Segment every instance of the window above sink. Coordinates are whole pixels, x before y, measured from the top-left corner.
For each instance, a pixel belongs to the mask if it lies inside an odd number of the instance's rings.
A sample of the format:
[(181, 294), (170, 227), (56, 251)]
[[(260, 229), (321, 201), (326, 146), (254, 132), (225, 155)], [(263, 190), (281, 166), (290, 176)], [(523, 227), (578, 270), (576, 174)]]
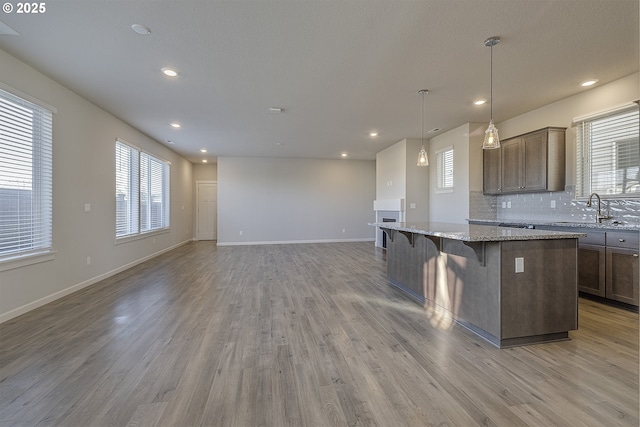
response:
[(639, 111), (637, 101), (609, 111), (575, 119), (577, 160), (576, 165), (576, 199), (587, 198), (592, 193), (597, 193), (604, 198), (613, 199), (622, 199), (640, 197), (640, 166)]

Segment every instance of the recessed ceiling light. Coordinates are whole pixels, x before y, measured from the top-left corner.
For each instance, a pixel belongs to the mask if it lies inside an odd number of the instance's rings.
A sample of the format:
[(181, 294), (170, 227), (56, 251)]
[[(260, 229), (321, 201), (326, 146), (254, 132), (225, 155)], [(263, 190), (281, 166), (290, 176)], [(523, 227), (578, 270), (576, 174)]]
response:
[(596, 79), (590, 79), (592, 80), (588, 80), (581, 83), (581, 86), (586, 87), (594, 85), (598, 80)]
[(176, 122), (172, 122), (170, 125), (172, 126), (170, 127), (177, 128), (181, 128), (181, 124)]
[(473, 104), (476, 105), (482, 105), (486, 103), (486, 100), (479, 99), (479, 100), (474, 101)]
[(341, 157), (346, 158), (347, 157), (347, 153), (341, 153)]
[(133, 24), (131, 27), (133, 31), (140, 35), (147, 35), (151, 33), (151, 31), (147, 26), (140, 24)]
[(280, 113), (283, 111), (282, 108), (274, 107), (270, 107), (269, 109), (269, 113), (275, 114)]
[(175, 70), (170, 68), (162, 68), (161, 70), (163, 74), (169, 77), (176, 77), (178, 74), (179, 73)]
[(202, 163), (207, 163), (208, 162), (205, 158), (204, 160), (203, 158)]
[(201, 149), (200, 152), (205, 153), (208, 151), (205, 149)]
[(377, 137), (379, 135), (378, 132), (374, 131), (373, 131), (369, 133), (369, 136), (373, 137)]

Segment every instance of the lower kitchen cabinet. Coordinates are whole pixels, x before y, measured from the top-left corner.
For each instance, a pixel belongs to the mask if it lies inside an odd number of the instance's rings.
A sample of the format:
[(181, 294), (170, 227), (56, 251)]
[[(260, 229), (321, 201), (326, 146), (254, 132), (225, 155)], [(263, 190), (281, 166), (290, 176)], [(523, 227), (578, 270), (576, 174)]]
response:
[(618, 301), (638, 306), (639, 304), (639, 251), (638, 246), (639, 244), (638, 233), (612, 232), (607, 232), (606, 247), (606, 297)]
[(607, 298), (639, 306), (639, 272), (638, 251), (630, 249), (611, 248), (607, 247), (606, 252), (606, 294)]
[(578, 287), (579, 291), (602, 297), (605, 297), (606, 289), (606, 251), (604, 246), (600, 246), (584, 244), (579, 244), (578, 255)]

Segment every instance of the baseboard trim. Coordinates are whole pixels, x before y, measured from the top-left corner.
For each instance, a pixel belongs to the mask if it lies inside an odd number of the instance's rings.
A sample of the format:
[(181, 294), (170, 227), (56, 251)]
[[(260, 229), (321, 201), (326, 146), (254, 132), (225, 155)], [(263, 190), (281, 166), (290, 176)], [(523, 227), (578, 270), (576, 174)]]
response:
[(137, 265), (156, 257), (193, 241), (193, 239), (189, 239), (184, 241), (119, 267), (84, 281), (68, 287), (64, 289), (4, 313), (0, 314), (0, 324), (40, 307), (63, 297), (87, 287)]
[(300, 244), (323, 243), (338, 243), (361, 242), (374, 242), (376, 238), (361, 238), (357, 239), (333, 239), (311, 240), (299, 240), (277, 241), (265, 241), (243, 242), (222, 242), (218, 241), (216, 246), (235, 246), (258, 245), (265, 245), (288, 244)]

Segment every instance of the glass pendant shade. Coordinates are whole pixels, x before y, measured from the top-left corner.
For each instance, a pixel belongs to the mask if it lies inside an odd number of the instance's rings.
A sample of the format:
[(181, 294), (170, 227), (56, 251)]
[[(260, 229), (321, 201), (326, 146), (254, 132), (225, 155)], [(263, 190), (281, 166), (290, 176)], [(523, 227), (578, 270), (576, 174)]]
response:
[(500, 148), (500, 143), (498, 133), (498, 131), (493, 122), (493, 56), (492, 51), (493, 47), (500, 42), (500, 38), (495, 36), (487, 39), (484, 43), (485, 47), (490, 47), (490, 124), (485, 132), (485, 136), (482, 148), (485, 149), (495, 149)]
[(419, 150), (417, 166), (428, 166), (428, 163), (429, 165), (427, 153), (423, 145), (420, 151)]
[(485, 149), (495, 149), (500, 147), (500, 143), (497, 129), (494, 125), (492, 120), (491, 120), (487, 129), (485, 132), (485, 136), (482, 148)]
[(421, 115), (422, 123), (422, 144), (421, 149), (418, 154), (417, 166), (421, 167), (424, 166), (428, 166), (429, 162), (428, 161), (428, 156), (426, 151), (424, 147), (424, 95), (429, 93), (427, 89), (423, 89), (417, 92), (422, 95), (422, 117)]

